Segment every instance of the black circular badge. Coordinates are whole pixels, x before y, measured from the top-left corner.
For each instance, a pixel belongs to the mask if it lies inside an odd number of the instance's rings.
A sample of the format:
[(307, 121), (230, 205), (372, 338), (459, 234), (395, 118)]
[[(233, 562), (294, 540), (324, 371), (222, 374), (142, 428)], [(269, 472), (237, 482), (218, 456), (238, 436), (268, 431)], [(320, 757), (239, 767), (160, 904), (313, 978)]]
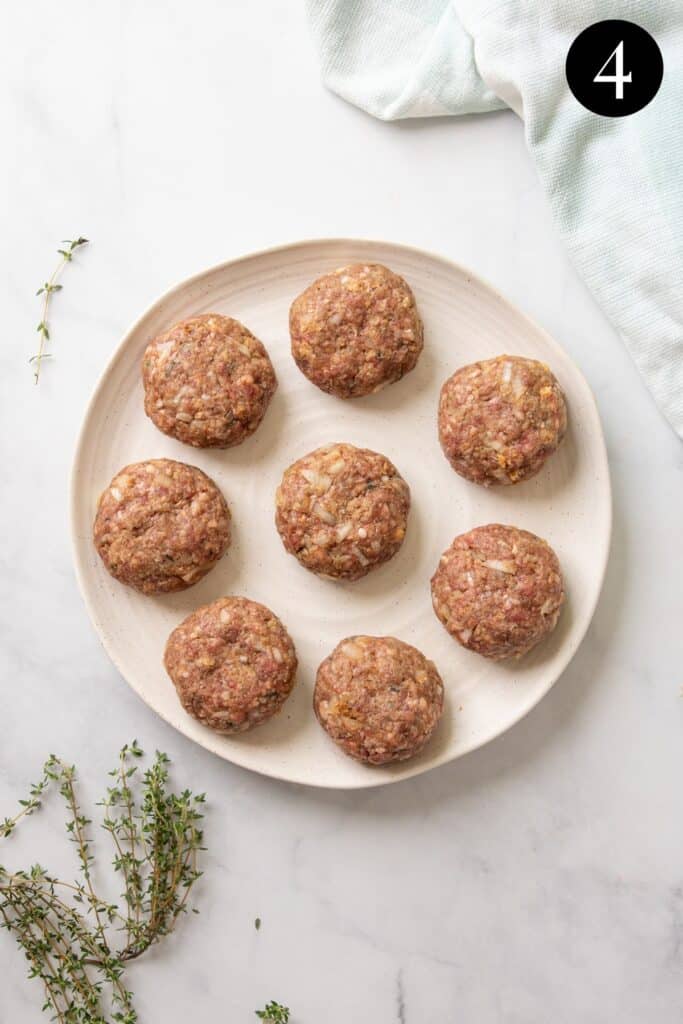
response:
[(654, 97), (660, 88), (664, 70), (662, 54), (656, 41), (646, 30), (634, 23), (622, 20), (605, 20), (591, 25), (579, 34), (570, 47), (566, 60), (566, 78), (572, 93), (583, 106), (594, 113), (609, 117), (627, 116), (644, 108)]

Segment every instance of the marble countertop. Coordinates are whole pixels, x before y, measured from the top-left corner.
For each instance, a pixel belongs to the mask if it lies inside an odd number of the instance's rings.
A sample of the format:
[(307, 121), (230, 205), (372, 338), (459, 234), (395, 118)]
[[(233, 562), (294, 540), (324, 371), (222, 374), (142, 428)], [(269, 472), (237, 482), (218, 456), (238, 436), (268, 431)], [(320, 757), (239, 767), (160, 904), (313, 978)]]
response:
[[(81, 766), (86, 800), (98, 797), (120, 745), (129, 739), (168, 751), (185, 783), (210, 795), (205, 876), (196, 893), (201, 914), (129, 972), (143, 1022), (246, 1021), (271, 997), (292, 1007), (292, 1024), (606, 1024), (679, 1024), (681, 1009), (683, 914), (681, 528), (683, 449), (655, 408), (618, 338), (567, 261), (525, 150), (522, 125), (512, 114), (383, 126), (324, 92), (300, 6), (287, 0), (93, 4), (80, 0), (62, 6), (38, 0), (6, 10), (0, 63), (3, 158), (3, 389), (2, 718), (0, 817), (10, 810), (51, 750)], [(125, 329), (161, 291), (205, 266), (272, 244), (335, 235), (384, 238), (433, 249), (472, 267), (549, 330), (579, 364), (597, 394), (609, 448), (615, 499), (614, 540), (604, 591), (591, 630), (570, 667), (533, 713), (501, 739), (454, 764), (396, 786), (347, 794), (292, 787), (247, 773), (211, 756), (168, 728), (130, 691), (101, 650), (76, 588), (68, 535), (67, 483), (76, 434), (92, 386)], [(79, 232), (93, 241), (67, 273), (53, 308), (53, 360), (35, 389), (28, 365), (40, 313), (34, 292), (51, 268), (58, 241)], [(0, 933), (0, 1021), (40, 1021), (40, 992), (8, 937)], [(1, 851), (8, 866), (38, 857), (51, 867), (70, 863), (55, 800)]]

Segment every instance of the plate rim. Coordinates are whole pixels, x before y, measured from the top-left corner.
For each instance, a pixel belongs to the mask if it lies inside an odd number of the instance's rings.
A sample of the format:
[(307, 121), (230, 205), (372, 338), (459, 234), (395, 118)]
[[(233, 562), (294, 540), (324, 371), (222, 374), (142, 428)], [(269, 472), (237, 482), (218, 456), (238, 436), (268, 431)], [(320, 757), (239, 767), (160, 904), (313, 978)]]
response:
[[(150, 710), (187, 739), (220, 758), (244, 770), (285, 783), (310, 788), (347, 791), (367, 789), (399, 783), (451, 763), (493, 741), (513, 728), (543, 700), (563, 674), (582, 643), (591, 624), (603, 589), (613, 534), (613, 496), (607, 448), (598, 407), (591, 387), (582, 371), (571, 356), (549, 332), (481, 275), (455, 260), (419, 246), (374, 238), (337, 236), (305, 239), (269, 246), (207, 267), (175, 283), (149, 304), (125, 331), (98, 376), (84, 410), (74, 446), (69, 478), (69, 528), (73, 561), (78, 588), (95, 634), (118, 673), (136, 695)], [(547, 684), (502, 727), (475, 739), (456, 752), (425, 766), (418, 760), (412, 765), (408, 761), (400, 774), (371, 770), (366, 778), (351, 783), (294, 779), (282, 772), (243, 763), (212, 742), (212, 735), (200, 740), (152, 705), (145, 695), (128, 679), (119, 662), (114, 645), (97, 626), (98, 618), (86, 584), (85, 559), (81, 558), (77, 522), (79, 497), (77, 475), (84, 452), (90, 421), (111, 370), (145, 320), (158, 311), (180, 291), (192, 286), (209, 276), (255, 259), (321, 246), (387, 246), (443, 264), (477, 286), (507, 307), (544, 340), (548, 347), (570, 362), (585, 389), (591, 420), (590, 430), (599, 444), (599, 457), (604, 471), (607, 527), (604, 542), (601, 546), (597, 584), (583, 630), (565, 649), (559, 665), (550, 673)]]

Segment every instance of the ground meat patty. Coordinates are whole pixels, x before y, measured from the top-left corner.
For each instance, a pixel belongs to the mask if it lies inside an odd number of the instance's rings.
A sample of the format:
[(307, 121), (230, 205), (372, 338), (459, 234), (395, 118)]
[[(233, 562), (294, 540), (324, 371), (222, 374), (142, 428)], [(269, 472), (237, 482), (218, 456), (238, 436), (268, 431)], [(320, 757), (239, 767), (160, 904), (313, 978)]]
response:
[(405, 280), (380, 264), (353, 264), (321, 277), (308, 287), (293, 303), (290, 312), (290, 327), (292, 354), (301, 371), (323, 391), (344, 398), (364, 396), (398, 380), (415, 366), (423, 346), (423, 328), (412, 292)]
[(444, 626), (464, 647), (494, 660), (523, 655), (555, 627), (564, 598), (562, 575), (557, 556), (546, 542), (530, 532), (509, 526), (494, 524), (476, 528), (457, 537), (442, 557), (431, 582), (434, 611)]
[(441, 678), (434, 664), (415, 648), (392, 637), (353, 636), (343, 640), (318, 668), (314, 694), (314, 708), (320, 724), (345, 753), (361, 761), (376, 765), (405, 760), (415, 755), (430, 738), (442, 713), (444, 692)]
[(274, 370), (264, 346), (237, 320), (216, 314), (206, 314), (182, 321), (150, 342), (143, 357), (143, 381), (145, 393), (145, 412), (162, 432), (195, 447), (230, 447), (241, 443), (258, 428), (277, 385)]
[(185, 710), (205, 725), (221, 733), (241, 732), (260, 724), (280, 710), (293, 687), (297, 666), (297, 659), (293, 643), (280, 619), (262, 604), (240, 597), (225, 597), (199, 608), (185, 619), (171, 634), (166, 646), (164, 664)]
[(562, 441), (567, 425), (567, 415), (564, 397), (557, 380), (547, 366), (537, 361), (520, 357), (505, 355), (465, 366), (456, 371), (444, 384), (441, 391), (438, 415), (439, 436), (443, 451), (456, 472), (467, 479), (486, 486), (494, 484), (511, 484), (533, 477)]
[(405, 535), (410, 501), (409, 487), (392, 464), (384, 455), (340, 443), (319, 448), (291, 465), (285, 472), (276, 495), (276, 525), (287, 551), (295, 556), (304, 567), (320, 575), (337, 579), (356, 580), (391, 558), (400, 547)]
[(204, 577), (226, 550), (230, 541), (230, 513), (224, 498), (212, 480), (196, 467), (166, 459), (157, 459), (126, 466), (113, 479), (100, 498), (94, 524), (94, 540), (97, 550), (109, 572), (118, 580), (146, 594), (159, 594), (186, 589)]

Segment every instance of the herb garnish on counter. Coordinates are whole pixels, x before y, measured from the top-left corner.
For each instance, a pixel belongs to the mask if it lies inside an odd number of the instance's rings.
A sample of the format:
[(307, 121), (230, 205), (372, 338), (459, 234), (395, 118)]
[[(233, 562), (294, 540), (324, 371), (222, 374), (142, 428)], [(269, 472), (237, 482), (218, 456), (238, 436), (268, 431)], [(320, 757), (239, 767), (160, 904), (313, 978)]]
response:
[(62, 258), (50, 277), (36, 293), (37, 296), (43, 295), (42, 318), (36, 329), (40, 336), (38, 352), (28, 361), (34, 365), (34, 379), (36, 384), (38, 383), (43, 359), (50, 358), (50, 354), (45, 352), (45, 344), (50, 338), (50, 332), (48, 322), (49, 310), (52, 294), (62, 289), (62, 285), (55, 282), (66, 264), (72, 261), (74, 250), (88, 243), (88, 239), (80, 236), (73, 240), (64, 240), (61, 244), (68, 247), (57, 251)]
[(262, 1020), (271, 1024), (288, 1024), (290, 1016), (290, 1011), (288, 1007), (285, 1007), (274, 1001), (270, 1001), (263, 1010), (259, 1010), (255, 1011), (256, 1016)]
[(12, 934), (30, 962), (29, 977), (41, 978), (45, 993), (44, 1007), (59, 1024), (135, 1024), (138, 1018), (124, 980), (125, 965), (172, 931), (180, 914), (187, 910), (189, 893), (201, 873), (197, 867), (198, 852), (203, 850), (201, 829), (203, 794), (195, 795), (186, 789), (177, 794), (168, 789), (168, 757), (158, 751), (150, 767), (134, 780), (143, 752), (135, 741), (121, 749), (118, 766), (110, 773), (113, 781), (100, 805), (103, 809), (102, 827), (111, 835), (114, 846), (114, 868), (124, 886), (123, 909), (95, 894), (92, 876), (93, 854), (89, 829), (92, 821), (81, 812), (76, 793), (74, 768), (52, 755), (46, 761), (41, 779), (31, 787), (29, 798), (20, 802), (23, 809), (14, 817), (0, 821), (0, 837), (10, 836), (21, 818), (39, 809), (45, 790), (56, 784), (67, 806), (66, 830), (76, 849), (81, 877), (74, 883), (57, 880), (40, 864), (13, 873), (0, 865), (0, 925)]

